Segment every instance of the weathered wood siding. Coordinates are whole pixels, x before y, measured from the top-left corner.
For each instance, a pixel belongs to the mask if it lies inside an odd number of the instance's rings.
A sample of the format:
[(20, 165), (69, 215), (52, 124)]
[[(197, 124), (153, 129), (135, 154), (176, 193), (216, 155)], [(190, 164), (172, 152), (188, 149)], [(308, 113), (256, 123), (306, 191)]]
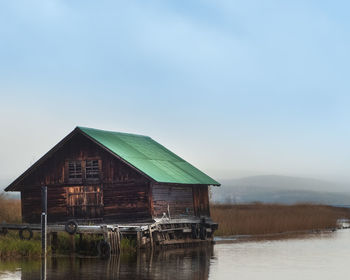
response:
[[(22, 205), (22, 213), (23, 221), (30, 223), (39, 223), (41, 210), (41, 186), (46, 185), (48, 188), (48, 222), (65, 221), (70, 218), (85, 219), (97, 219), (99, 218), (117, 222), (122, 220), (143, 219), (150, 219), (149, 192), (149, 180), (126, 164), (119, 160), (87, 138), (83, 135), (77, 134), (69, 140), (56, 152), (21, 182), (22, 189), (21, 193)], [(67, 162), (73, 160), (82, 161), (82, 169), (85, 173), (84, 160), (95, 160), (96, 158), (99, 162), (100, 170), (100, 178), (85, 179), (84, 173), (81, 179), (68, 179), (68, 167)], [(100, 198), (103, 198), (101, 208), (97, 205), (92, 205), (88, 206), (92, 194), (72, 195), (68, 195), (84, 187), (85, 192), (89, 193), (86, 187), (93, 189), (99, 189)], [(85, 197), (85, 206), (79, 207), (79, 201)]]
[(96, 159), (100, 160), (100, 165), (106, 158), (110, 159), (112, 156), (83, 135), (77, 134), (65, 143), (63, 147), (56, 152), (22, 181), (19, 185), (26, 189), (29, 186), (57, 186), (80, 185), (84, 185), (99, 184), (103, 179), (105, 174), (102, 166), (101, 177), (97, 180), (93, 178), (91, 179), (69, 180), (67, 172), (68, 170), (67, 162), (71, 160), (77, 160), (82, 161)]
[[(168, 214), (168, 204), (172, 218), (191, 216), (209, 216), (208, 186), (199, 185), (157, 184), (106, 151), (91, 140), (80, 134), (76, 134), (70, 139), (57, 151), (30, 174), (20, 183), (21, 191), (23, 221), (30, 223), (39, 223), (41, 210), (41, 186), (46, 185), (48, 189), (48, 222), (65, 221), (70, 218), (85, 219), (97, 219), (110, 222), (131, 221), (144, 221), (149, 220), (153, 217), (161, 217), (164, 212)], [(100, 172), (97, 178), (85, 178), (85, 160), (97, 160)], [(81, 161), (82, 178), (68, 179), (68, 161)]]
[(151, 220), (149, 205), (149, 186), (147, 185), (131, 184), (125, 185), (109, 184), (105, 184), (104, 187), (104, 221), (126, 221), (130, 222), (139, 221), (147, 221)]
[(98, 219), (103, 217), (103, 194), (102, 190), (100, 186), (76, 186), (72, 187), (66, 187), (67, 193), (67, 213), (68, 217), (72, 218), (76, 218), (85, 219), (83, 218), (92, 219)]
[[(21, 194), (22, 218), (24, 222), (31, 223), (40, 223), (41, 215), (41, 187), (39, 186), (34, 187), (26, 188)], [(66, 220), (67, 215), (66, 200), (66, 190), (63, 188), (57, 188), (52, 186), (48, 188), (48, 221), (49, 223), (57, 221), (61, 221)]]
[(204, 185), (193, 185), (193, 199), (195, 214), (197, 216), (205, 216), (209, 217), (210, 216), (209, 203), (208, 186)]
[(52, 223), (58, 221), (63, 221), (67, 220), (67, 195), (66, 188), (63, 188), (59, 186), (48, 186), (48, 191), (47, 195), (48, 199), (47, 204), (48, 202), (48, 222)]
[(162, 217), (163, 213), (168, 213), (168, 204), (171, 218), (176, 218), (190, 216), (194, 215), (193, 199), (192, 192), (192, 185), (187, 186), (160, 184), (152, 184), (153, 217)]
[(21, 199), (22, 215), (22, 219), (24, 222), (31, 223), (40, 223), (41, 211), (41, 192), (40, 188), (33, 188), (31, 189), (27, 189), (21, 192)]
[(133, 221), (150, 220), (151, 216), (149, 200), (149, 189), (150, 181), (139, 173), (122, 162), (109, 155), (109, 157), (104, 160), (104, 183), (103, 187), (104, 195), (104, 221)]

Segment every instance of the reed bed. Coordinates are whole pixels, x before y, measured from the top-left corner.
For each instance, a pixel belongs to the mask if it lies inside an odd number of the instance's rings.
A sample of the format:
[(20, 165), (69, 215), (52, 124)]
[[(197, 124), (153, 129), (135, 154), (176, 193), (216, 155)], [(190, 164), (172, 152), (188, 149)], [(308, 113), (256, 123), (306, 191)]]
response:
[(336, 227), (338, 218), (350, 218), (350, 209), (345, 208), (341, 208), (323, 205), (303, 204), (290, 205), (268, 204), (244, 204), (240, 205), (222, 204), (215, 204), (211, 206), (211, 216), (213, 220), (219, 224), (219, 228), (215, 233), (216, 236), (270, 234), (299, 231), (332, 229)]
[(9, 232), (6, 236), (0, 236), (0, 260), (6, 258), (20, 258), (24, 257), (37, 258), (41, 256), (41, 240), (39, 235), (35, 235), (32, 240), (20, 240), (17, 234), (13, 232)]
[(0, 223), (4, 221), (8, 223), (21, 223), (21, 201), (17, 199), (8, 199), (4, 193), (0, 193)]
[[(336, 228), (338, 219), (342, 218), (346, 218), (350, 219), (350, 209), (323, 205), (305, 204), (288, 205), (272, 204), (257, 204), (243, 204), (239, 205), (225, 204), (212, 204), (210, 207), (212, 219), (219, 224), (219, 229), (215, 232), (215, 236), (245, 235), (256, 235), (271, 234), (312, 230), (320, 230)], [(35, 256), (39, 255), (40, 243), (39, 239), (28, 241), (19, 240), (18, 237), (9, 234), (8, 236), (0, 236), (0, 257), (5, 257), (12, 254), (22, 256)], [(0, 222), (5, 221), (9, 223), (21, 223), (21, 200), (11, 199), (0, 193)], [(60, 242), (59, 252), (63, 253), (69, 249), (70, 245), (68, 241), (68, 236), (63, 235), (59, 236)], [(84, 240), (82, 247), (90, 252), (98, 240)], [(128, 240), (124, 240), (123, 248), (127, 251), (132, 247)]]

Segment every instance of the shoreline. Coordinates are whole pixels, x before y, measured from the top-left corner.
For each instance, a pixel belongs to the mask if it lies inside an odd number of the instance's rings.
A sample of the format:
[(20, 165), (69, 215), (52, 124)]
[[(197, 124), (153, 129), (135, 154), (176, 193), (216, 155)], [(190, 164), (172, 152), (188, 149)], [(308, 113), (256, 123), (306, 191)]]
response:
[(339, 230), (346, 230), (344, 229), (335, 229), (313, 230), (309, 230), (293, 231), (277, 233), (264, 234), (250, 235), (242, 235), (220, 236), (216, 236), (214, 239), (214, 244), (220, 244), (237, 243), (241, 242), (260, 241), (270, 240), (274, 241), (288, 239), (297, 239), (301, 237), (317, 237), (323, 234), (332, 234)]
[[(292, 231), (286, 232), (265, 234), (247, 235), (216, 236), (213, 241), (212, 245), (228, 244), (237, 243), (247, 242), (262, 241), (274, 241), (290, 239), (296, 239), (308, 237), (309, 238), (315, 238), (319, 237), (324, 234), (331, 235), (337, 231), (349, 229), (350, 228), (344, 228), (336, 229), (328, 229), (318, 230), (320, 229), (310, 230)], [(54, 254), (48, 253), (47, 258), (65, 258), (69, 257), (84, 258), (100, 258), (96, 255), (87, 255), (76, 252), (74, 253), (58, 253)], [(7, 261), (25, 260), (29, 261), (33, 260), (33, 261), (41, 259), (41, 255), (24, 256), (13, 254), (8, 256), (1, 256), (0, 260)], [(124, 255), (137, 254), (137, 251), (123, 251), (119, 254)], [(164, 250), (173, 250), (171, 247)], [(180, 248), (185, 250), (189, 248)], [(30, 242), (38, 242), (34, 240)], [(197, 247), (189, 247), (193, 249)]]
[[(238, 205), (212, 204), (210, 210), (212, 219), (220, 225), (214, 236), (214, 244), (218, 244), (259, 240), (274, 240), (304, 236), (315, 234), (331, 233), (337, 230), (340, 224), (344, 227), (344, 224), (350, 225), (348, 222), (350, 218), (350, 209), (324, 205), (302, 204), (293, 205), (265, 204), (255, 203), (257, 204), (242, 204)], [(0, 236), (0, 259), (37, 259), (41, 257), (41, 243), (40, 234), (35, 234), (33, 239), (24, 241), (19, 239), (18, 234), (10, 233), (5, 236)], [(96, 245), (99, 240), (92, 238), (88, 238), (79, 246), (77, 246), (75, 252), (71, 252), (70, 241), (70, 237), (65, 234), (59, 235), (59, 244), (55, 256), (59, 255), (68, 256), (73, 254), (76, 256), (86, 256), (93, 257), (97, 255)], [(135, 249), (132, 243), (124, 241), (125, 253), (129, 253)], [(52, 256), (50, 250), (47, 255)], [(20, 216), (14, 218), (18, 220)]]

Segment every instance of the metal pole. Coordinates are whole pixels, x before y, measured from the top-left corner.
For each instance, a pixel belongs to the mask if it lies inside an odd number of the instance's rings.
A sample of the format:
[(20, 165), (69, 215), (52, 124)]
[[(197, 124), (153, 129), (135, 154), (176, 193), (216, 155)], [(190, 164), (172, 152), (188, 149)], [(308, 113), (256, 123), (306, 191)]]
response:
[(41, 280), (45, 280), (47, 279), (46, 276), (47, 272), (46, 274), (46, 270), (47, 264), (46, 266), (47, 261), (46, 256), (44, 257), (42, 257), (41, 268)]
[(45, 186), (43, 186), (41, 192), (42, 209), (41, 220), (41, 230), (42, 256), (45, 257), (46, 257), (47, 247), (47, 187)]

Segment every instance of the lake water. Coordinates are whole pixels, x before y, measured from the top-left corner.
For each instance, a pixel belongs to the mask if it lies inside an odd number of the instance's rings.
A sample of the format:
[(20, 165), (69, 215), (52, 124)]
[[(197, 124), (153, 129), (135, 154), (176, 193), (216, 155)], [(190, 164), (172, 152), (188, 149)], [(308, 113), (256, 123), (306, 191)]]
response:
[[(350, 230), (342, 230), (334, 233), (310, 235), (302, 237), (290, 239), (267, 241), (254, 241), (238, 242), (226, 241), (207, 248), (169, 250), (156, 253), (145, 252), (136, 256), (127, 256), (115, 257), (108, 260), (102, 260), (94, 258), (48, 258), (47, 263), (46, 279), (64, 279), (68, 280), (83, 279), (206, 279), (257, 279), (262, 280), (267, 279), (271, 280), (276, 279), (315, 279), (320, 280), (325, 279), (348, 278), (350, 271)], [(18, 262), (0, 262), (0, 279), (27, 279), (41, 279), (41, 261), (20, 261)]]

